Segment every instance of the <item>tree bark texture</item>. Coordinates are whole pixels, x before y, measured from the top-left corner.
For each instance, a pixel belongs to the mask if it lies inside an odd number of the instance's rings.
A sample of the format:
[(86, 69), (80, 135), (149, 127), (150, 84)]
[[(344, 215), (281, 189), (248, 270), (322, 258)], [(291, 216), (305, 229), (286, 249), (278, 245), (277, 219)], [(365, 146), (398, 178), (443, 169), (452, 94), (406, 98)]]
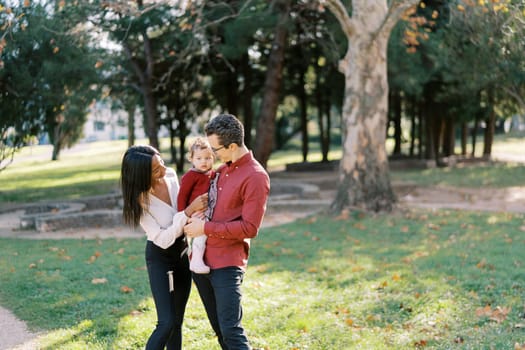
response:
[(352, 15), (351, 19), (341, 1), (327, 0), (326, 4), (339, 21), (348, 40), (348, 51), (338, 66), (345, 76), (345, 94), (342, 119), (343, 153), (340, 163), (340, 172), (338, 189), (332, 207), (336, 212), (348, 208), (376, 211), (391, 211), (396, 200), (391, 185), (385, 144), (388, 104), (387, 61), (387, 42), (393, 26), (402, 13), (393, 8), (389, 9), (385, 0), (352, 0)]
[(268, 160), (272, 151), (275, 131), (275, 122), (277, 110), (280, 99), (280, 93), (282, 82), (282, 76), (284, 61), (285, 46), (288, 33), (287, 25), (290, 9), (290, 0), (282, 1), (278, 4), (280, 13), (278, 23), (276, 27), (275, 34), (268, 62), (264, 87), (263, 98), (257, 128), (254, 153), (257, 160), (266, 168)]

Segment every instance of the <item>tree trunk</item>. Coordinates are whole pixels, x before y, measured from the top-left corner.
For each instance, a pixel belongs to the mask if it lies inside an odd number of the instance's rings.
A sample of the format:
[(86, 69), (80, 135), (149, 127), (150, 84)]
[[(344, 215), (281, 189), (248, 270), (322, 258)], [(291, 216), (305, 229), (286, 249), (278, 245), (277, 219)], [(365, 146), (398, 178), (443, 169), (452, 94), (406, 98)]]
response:
[(393, 155), (399, 156), (401, 153), (402, 132), (401, 125), (401, 112), (402, 114), (401, 97), (399, 91), (393, 91), (390, 95), (391, 106), (390, 107), (392, 120), (394, 124), (394, 137), (395, 143), (393, 151)]
[(158, 126), (156, 104), (156, 100), (154, 96), (152, 87), (150, 81), (148, 81), (142, 86), (142, 90), (144, 101), (144, 107), (146, 119), (146, 131), (149, 141), (150, 145), (159, 150), (158, 131)]
[(486, 126), (484, 132), (484, 139), (483, 158), (490, 158), (491, 154), (492, 146), (494, 138), (495, 126), (495, 121), (496, 117), (494, 109), (494, 92), (492, 88), (489, 88), (488, 93), (488, 114), (485, 120)]
[(479, 129), (479, 118), (480, 117), (476, 116), (474, 121), (474, 125), (472, 131), (472, 148), (471, 155), (474, 159), (475, 155), (476, 145), (478, 129)]
[(53, 136), (51, 139), (53, 146), (51, 161), (55, 161), (59, 160), (60, 153), (62, 148), (62, 128), (63, 118), (60, 114), (56, 119), (56, 123), (53, 129)]
[(305, 75), (306, 71), (303, 67), (299, 67), (300, 71), (299, 74), (297, 90), (300, 108), (300, 119), (301, 137), (301, 141), (303, 162), (307, 162), (307, 158), (309, 150), (309, 138), (308, 129), (307, 94), (305, 88)]
[(328, 94), (324, 94), (325, 96), (323, 107), (326, 120), (325, 130), (321, 135), (321, 139), (322, 161), (324, 162), (329, 162), (328, 155), (330, 150), (331, 130), (331, 113), (330, 98)]
[(252, 139), (251, 130), (252, 132), (253, 119), (252, 96), (253, 98), (252, 79), (252, 73), (251, 68), (249, 62), (249, 58), (247, 54), (244, 54), (242, 60), (242, 67), (244, 80), (243, 99), (242, 106), (243, 104), (243, 118), (244, 124), (245, 136), (244, 140), (246, 145), (251, 149)]
[(136, 107), (135, 103), (134, 103), (127, 105), (128, 123), (128, 148), (134, 145), (135, 141), (135, 111)]
[(343, 142), (343, 154), (340, 163), (340, 174), (336, 197), (331, 207), (338, 212), (346, 208), (353, 208), (376, 211), (391, 211), (396, 200), (390, 182), (387, 153), (385, 148), (388, 101), (387, 63), (386, 59), (388, 38), (397, 19), (387, 20), (387, 0), (353, 0), (352, 5), (352, 18), (348, 17), (347, 10), (340, 1), (328, 1), (327, 5), (338, 19), (348, 39), (348, 50), (339, 67), (345, 76), (345, 96), (343, 104), (342, 130)]
[(238, 115), (238, 107), (239, 99), (238, 90), (239, 86), (237, 78), (237, 70), (231, 70), (229, 67), (226, 71), (226, 84), (225, 88), (226, 92), (226, 104), (227, 112), (236, 116)]
[(255, 156), (262, 166), (266, 168), (268, 160), (273, 148), (275, 129), (275, 120), (278, 106), (280, 99), (280, 93), (282, 82), (282, 74), (284, 62), (284, 56), (287, 34), (288, 34), (287, 25), (290, 9), (290, 0), (277, 2), (280, 13), (269, 58), (264, 87), (263, 98), (257, 128), (255, 147)]
[(409, 155), (410, 157), (414, 157), (415, 143), (417, 132), (416, 132), (418, 128), (416, 114), (416, 107), (415, 109), (416, 103), (412, 100), (414, 99), (410, 99), (410, 101), (405, 101), (406, 104), (408, 104), (408, 113), (410, 116), (411, 123), (410, 124), (410, 138)]
[(454, 155), (455, 141), (455, 127), (453, 119), (449, 118), (444, 118), (443, 142), (443, 155), (447, 157)]
[(466, 122), (462, 122), (461, 125), (461, 154), (462, 156), (466, 156), (467, 152), (467, 147), (468, 129), (467, 124)]

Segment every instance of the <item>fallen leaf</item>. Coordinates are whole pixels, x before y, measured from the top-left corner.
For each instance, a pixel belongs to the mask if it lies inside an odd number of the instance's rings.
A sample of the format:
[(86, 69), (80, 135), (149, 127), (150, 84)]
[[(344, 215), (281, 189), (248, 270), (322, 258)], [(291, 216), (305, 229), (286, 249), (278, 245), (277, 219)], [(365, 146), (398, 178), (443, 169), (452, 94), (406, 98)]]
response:
[(353, 272), (359, 272), (364, 270), (364, 267), (357, 265), (358, 266), (353, 266), (351, 270)]
[(476, 316), (479, 317), (490, 316), (492, 311), (490, 305), (486, 305), (485, 307), (481, 308), (477, 308), (475, 312)]
[(120, 289), (121, 292), (124, 293), (129, 293), (133, 292), (133, 289), (127, 286), (122, 286)]
[(308, 225), (309, 224), (312, 224), (316, 222), (317, 221), (317, 217), (315, 216), (310, 218), (307, 220)]
[(507, 316), (511, 310), (511, 308), (507, 307), (503, 307), (497, 306), (493, 311), (489, 319), (498, 322), (496, 323), (501, 323), (506, 320)]
[(394, 274), (392, 277), (393, 282), (394, 281), (398, 281), (402, 279), (401, 278), (398, 274)]
[(427, 341), (425, 340), (420, 340), (416, 342), (415, 341), (414, 346), (417, 348), (426, 347), (427, 343)]
[(436, 224), (430, 223), (426, 226), (430, 229), (438, 231), (440, 230), (440, 226)]
[(366, 227), (363, 223), (359, 222), (355, 224), (354, 223), (353, 227), (359, 230), (365, 230), (366, 228)]
[(108, 282), (106, 278), (93, 278), (91, 282), (93, 284), (104, 284)]
[(521, 344), (516, 342), (514, 345), (514, 350), (525, 350), (525, 343)]
[(511, 310), (511, 308), (507, 307), (503, 307), (497, 306), (496, 308), (492, 309), (490, 305), (484, 306), (486, 307), (476, 309), (475, 314), (479, 317), (488, 317), (489, 319), (498, 323), (501, 323), (506, 320), (507, 316)]
[(476, 264), (476, 267), (480, 269), (484, 268), (486, 265), (486, 260), (484, 257), (481, 261)]
[(350, 211), (347, 209), (343, 209), (340, 214), (340, 215), (334, 219), (340, 221), (347, 220), (350, 218)]

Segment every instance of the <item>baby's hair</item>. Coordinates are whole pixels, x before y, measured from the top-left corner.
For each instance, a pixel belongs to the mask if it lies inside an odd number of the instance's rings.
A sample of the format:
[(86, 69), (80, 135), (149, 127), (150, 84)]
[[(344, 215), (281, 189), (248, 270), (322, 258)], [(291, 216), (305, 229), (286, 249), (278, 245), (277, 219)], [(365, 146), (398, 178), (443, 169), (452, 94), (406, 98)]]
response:
[(193, 157), (196, 150), (200, 150), (209, 149), (213, 156), (213, 151), (210, 144), (209, 143), (205, 138), (201, 137), (197, 137), (191, 145), (190, 145), (187, 156), (187, 159), (191, 162)]

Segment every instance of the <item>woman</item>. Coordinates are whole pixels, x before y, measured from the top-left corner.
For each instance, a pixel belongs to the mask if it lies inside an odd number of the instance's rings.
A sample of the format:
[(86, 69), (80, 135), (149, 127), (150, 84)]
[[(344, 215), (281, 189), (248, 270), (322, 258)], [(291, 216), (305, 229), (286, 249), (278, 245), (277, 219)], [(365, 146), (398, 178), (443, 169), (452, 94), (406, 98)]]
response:
[(176, 206), (179, 187), (177, 176), (174, 170), (166, 167), (157, 150), (150, 146), (131, 146), (123, 156), (121, 171), (121, 186), (123, 197), (123, 218), (125, 223), (135, 228), (140, 225), (146, 233), (147, 239), (145, 254), (150, 285), (157, 313), (157, 325), (146, 345), (146, 350), (181, 349), (182, 339), (182, 322), (191, 286), (191, 276), (188, 259), (185, 255), (187, 245), (183, 233), (183, 227), (194, 213), (204, 211), (207, 207), (207, 194), (200, 195), (182, 211), (178, 211)]

